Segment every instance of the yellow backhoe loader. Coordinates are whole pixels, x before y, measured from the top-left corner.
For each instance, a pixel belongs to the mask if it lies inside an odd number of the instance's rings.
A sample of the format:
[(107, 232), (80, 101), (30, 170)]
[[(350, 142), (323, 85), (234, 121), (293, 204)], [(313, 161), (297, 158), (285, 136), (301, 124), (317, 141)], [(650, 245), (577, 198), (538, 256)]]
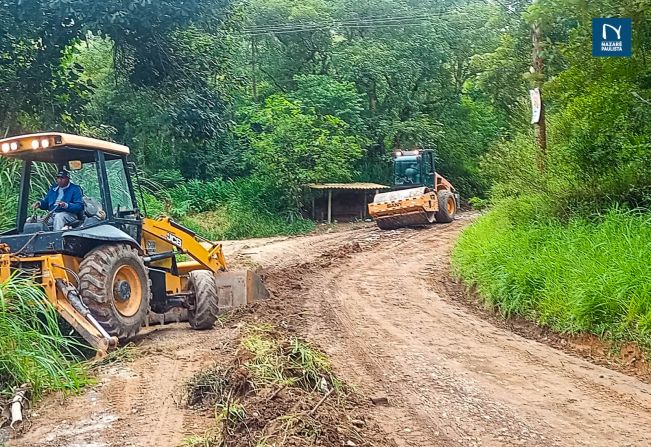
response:
[[(16, 227), (0, 235), (0, 283), (15, 275), (29, 275), (41, 284), (49, 300), (61, 315), (100, 355), (135, 336), (146, 323), (150, 314), (163, 315), (174, 309), (183, 309), (192, 328), (199, 330), (212, 328), (221, 307), (242, 305), (268, 295), (259, 277), (251, 272), (226, 273), (226, 264), (221, 245), (204, 240), (190, 230), (167, 218), (151, 219), (144, 217), (138, 207), (128, 162), (129, 149), (124, 146), (100, 140), (60, 133), (44, 133), (0, 139), (0, 156), (22, 161), (22, 169)], [(29, 205), (43, 196), (51, 178), (42, 179), (43, 173), (55, 173), (66, 170), (73, 183), (82, 188), (85, 204), (76, 221), (68, 222), (60, 231), (53, 231), (52, 224), (53, 209), (43, 217), (28, 217)], [(180, 262), (177, 258), (181, 255), (192, 260)]]
[(456, 214), (460, 198), (454, 187), (443, 177), (434, 170), (433, 150), (400, 151), (395, 152), (393, 160), (394, 170), (394, 178), (392, 191), (376, 195), (368, 207), (370, 216), (375, 219), (378, 227), (384, 230), (391, 230), (403, 227), (428, 225), (435, 222), (442, 223), (451, 223)]

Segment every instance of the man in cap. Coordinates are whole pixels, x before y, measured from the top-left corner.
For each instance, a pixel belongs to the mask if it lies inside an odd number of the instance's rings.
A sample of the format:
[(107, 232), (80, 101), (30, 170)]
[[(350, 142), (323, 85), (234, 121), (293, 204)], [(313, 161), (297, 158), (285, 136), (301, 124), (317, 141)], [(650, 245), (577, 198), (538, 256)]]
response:
[(33, 209), (39, 209), (49, 211), (53, 211), (53, 227), (54, 231), (61, 231), (69, 224), (78, 220), (84, 211), (83, 193), (81, 188), (77, 185), (71, 182), (69, 173), (65, 170), (60, 170), (56, 177), (56, 184), (51, 187), (43, 199), (33, 204)]

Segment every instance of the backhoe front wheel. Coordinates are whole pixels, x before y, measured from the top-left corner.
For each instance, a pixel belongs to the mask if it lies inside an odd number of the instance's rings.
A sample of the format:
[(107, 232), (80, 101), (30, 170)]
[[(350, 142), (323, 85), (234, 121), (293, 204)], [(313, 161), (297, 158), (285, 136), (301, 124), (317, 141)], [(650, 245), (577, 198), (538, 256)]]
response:
[(439, 210), (435, 213), (435, 218), (438, 223), (449, 223), (453, 221), (457, 211), (457, 206), (456, 201), (454, 196), (451, 191), (445, 190), (440, 190), (437, 194), (438, 204)]
[(214, 325), (217, 319), (218, 311), (218, 297), (216, 281), (213, 273), (207, 270), (199, 270), (190, 272), (189, 277), (188, 288), (191, 293), (190, 300), (191, 308), (188, 313), (190, 326), (196, 330), (204, 330), (211, 329)]
[(151, 296), (151, 288), (147, 270), (142, 259), (136, 250), (125, 244), (100, 246), (87, 254), (80, 264), (80, 292), (83, 300), (96, 320), (102, 325), (109, 335), (117, 337), (122, 343), (136, 335), (146, 320)]

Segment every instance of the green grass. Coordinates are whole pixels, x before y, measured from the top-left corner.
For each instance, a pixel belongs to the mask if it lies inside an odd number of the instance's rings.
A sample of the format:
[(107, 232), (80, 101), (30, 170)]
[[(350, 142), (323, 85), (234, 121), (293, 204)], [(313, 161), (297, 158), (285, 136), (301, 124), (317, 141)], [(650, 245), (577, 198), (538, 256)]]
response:
[(589, 219), (576, 217), (563, 222), (547, 216), (545, 203), (534, 197), (502, 202), (463, 233), (455, 248), (452, 261), (455, 273), (469, 285), (474, 286), (487, 303), (507, 316), (517, 314), (564, 333), (588, 332), (615, 340), (634, 340), (648, 348), (651, 331), (651, 214), (614, 209)]
[(295, 337), (281, 337), (272, 326), (264, 325), (250, 326), (248, 332), (242, 341), (242, 346), (252, 355), (252, 359), (246, 362), (245, 366), (251, 373), (257, 386), (294, 386), (311, 392), (320, 388), (325, 380), (326, 387), (332, 386), (339, 393), (343, 392), (343, 385), (333, 372), (330, 360), (321, 352), (317, 350), (305, 341)]
[(83, 367), (74, 360), (81, 347), (77, 342), (61, 333), (57, 313), (46, 300), (41, 289), (33, 284), (30, 280), (13, 277), (0, 285), (0, 393), (6, 394), (22, 384), (29, 384), (33, 394), (37, 399), (43, 392), (58, 390), (75, 391), (87, 384), (89, 380)]
[(182, 447), (215, 447), (221, 445), (221, 437), (219, 431), (213, 428), (214, 429), (207, 430), (205, 434), (199, 435), (192, 435), (185, 438), (182, 442)]
[(314, 229), (315, 225), (313, 221), (299, 218), (292, 221), (277, 215), (258, 210), (243, 210), (228, 206), (216, 211), (211, 211), (195, 214), (191, 214), (180, 218), (180, 223), (197, 232), (208, 239), (216, 241), (292, 235), (308, 233)]
[(308, 233), (315, 228), (314, 222), (301, 218), (297, 211), (298, 203), (289, 208), (282, 205), (283, 201), (278, 198), (282, 193), (273, 190), (258, 178), (249, 177), (231, 181), (220, 180), (206, 181), (193, 180), (173, 183), (168, 187), (151, 181), (147, 183), (144, 203), (149, 216), (156, 217), (167, 215), (178, 221), (185, 226), (212, 240), (229, 240), (290, 235)]
[(0, 157), (0, 184), (2, 184), (2, 188), (0, 188), (0, 232), (15, 227), (15, 219), (18, 202), (18, 180), (20, 177), (20, 164), (9, 161), (5, 158)]

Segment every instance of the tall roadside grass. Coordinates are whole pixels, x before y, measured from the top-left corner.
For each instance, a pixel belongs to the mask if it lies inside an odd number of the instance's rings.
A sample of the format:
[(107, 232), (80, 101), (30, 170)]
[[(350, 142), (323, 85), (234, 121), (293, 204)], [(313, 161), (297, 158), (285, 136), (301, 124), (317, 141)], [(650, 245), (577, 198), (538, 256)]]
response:
[(454, 272), (469, 285), (474, 286), (487, 303), (506, 315), (518, 314), (561, 332), (572, 333), (587, 332), (617, 340), (634, 340), (647, 348), (651, 347), (651, 222), (651, 213), (636, 212), (613, 208), (604, 214), (590, 218), (574, 217), (565, 222), (546, 216), (546, 206), (544, 201), (528, 197), (502, 202), (465, 231), (455, 247), (452, 260)]
[(88, 379), (82, 366), (74, 360), (80, 346), (76, 341), (62, 334), (56, 312), (45, 298), (41, 289), (28, 279), (13, 277), (0, 284), (0, 394), (10, 394), (16, 387), (28, 383), (34, 396), (38, 398), (43, 392), (59, 390), (73, 391), (79, 389), (88, 383)]
[(308, 233), (316, 227), (312, 221), (300, 217), (292, 220), (261, 210), (248, 210), (227, 205), (215, 211), (210, 211), (197, 214), (192, 214), (181, 218), (179, 222), (212, 241), (227, 240), (233, 240), (303, 234)]
[(0, 184), (3, 187), (0, 187), (0, 232), (8, 230), (15, 226), (15, 219), (18, 202), (18, 181), (20, 178), (20, 165), (4, 158), (0, 157)]

